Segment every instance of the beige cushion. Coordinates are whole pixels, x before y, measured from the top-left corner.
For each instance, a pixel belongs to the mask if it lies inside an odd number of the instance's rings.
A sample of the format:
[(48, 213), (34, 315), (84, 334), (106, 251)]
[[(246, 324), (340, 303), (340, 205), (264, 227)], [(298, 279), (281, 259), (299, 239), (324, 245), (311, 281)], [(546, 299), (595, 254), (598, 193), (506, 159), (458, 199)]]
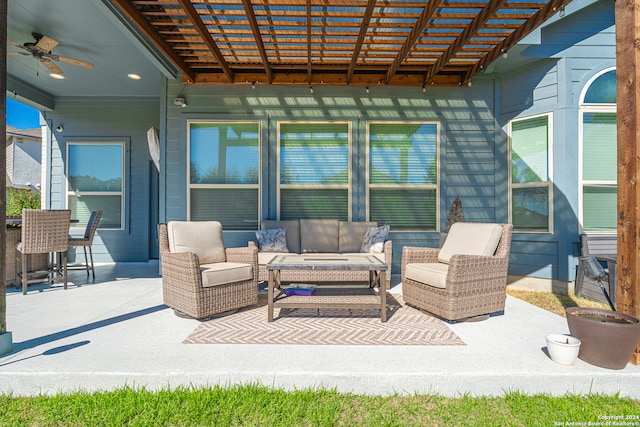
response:
[(352, 253), (359, 252), (365, 235), (369, 227), (373, 227), (377, 226), (377, 222), (361, 222), (339, 221), (339, 253)]
[(253, 278), (252, 266), (249, 264), (228, 262), (216, 262), (218, 263), (201, 264), (202, 283), (204, 287), (208, 287), (250, 280)]
[(446, 288), (446, 278), (448, 270), (448, 264), (438, 263), (408, 263), (405, 268), (405, 272), (406, 278), (440, 288)]
[(265, 265), (275, 257), (281, 255), (291, 255), (291, 253), (287, 253), (267, 252), (258, 252), (258, 264), (261, 265)]
[(495, 252), (502, 235), (502, 227), (498, 224), (475, 223), (457, 222), (452, 225), (449, 231), (445, 242), (438, 255), (438, 261), (444, 263), (449, 263), (451, 257), (455, 254), (492, 256)]
[(338, 220), (327, 220), (301, 219), (300, 224), (301, 248), (303, 253), (338, 253), (339, 227)]
[(198, 256), (200, 264), (205, 264), (226, 261), (226, 257), (221, 224), (216, 221), (170, 221), (167, 225), (169, 245), (170, 252), (175, 253), (180, 253), (189, 252), (194, 253)]
[(262, 229), (286, 229), (286, 241), (289, 252), (294, 253), (301, 253), (300, 242), (300, 224), (299, 220), (284, 220), (280, 221), (274, 220), (264, 220), (261, 224)]

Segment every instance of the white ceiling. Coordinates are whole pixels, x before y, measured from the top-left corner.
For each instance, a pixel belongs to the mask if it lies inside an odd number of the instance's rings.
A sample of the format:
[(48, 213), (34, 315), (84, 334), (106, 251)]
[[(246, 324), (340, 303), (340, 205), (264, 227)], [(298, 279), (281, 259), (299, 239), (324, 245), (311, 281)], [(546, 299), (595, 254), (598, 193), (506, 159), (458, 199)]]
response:
[[(161, 68), (166, 75), (171, 72), (163, 69), (147, 50), (133, 36), (110, 10), (109, 0), (8, 0), (7, 37), (17, 43), (34, 42), (31, 32), (36, 32), (51, 37), (60, 43), (51, 51), (56, 54), (91, 62), (96, 66), (92, 70), (64, 63), (56, 63), (64, 72), (65, 80), (57, 80), (49, 76), (49, 71), (32, 56), (7, 56), (8, 96), (19, 98), (23, 96), (29, 97), (30, 90), (22, 90), (22, 83), (40, 93), (46, 98), (89, 96), (159, 96)], [(127, 78), (128, 72), (142, 75), (142, 80), (136, 81)], [(22, 51), (8, 44), (7, 51)]]

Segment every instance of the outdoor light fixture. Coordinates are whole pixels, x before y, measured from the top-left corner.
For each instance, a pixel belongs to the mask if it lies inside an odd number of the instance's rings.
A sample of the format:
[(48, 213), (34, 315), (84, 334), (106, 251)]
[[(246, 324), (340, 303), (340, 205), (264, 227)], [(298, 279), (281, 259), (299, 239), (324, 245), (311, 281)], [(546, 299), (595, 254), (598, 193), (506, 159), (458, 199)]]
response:
[(565, 15), (565, 6), (561, 6), (560, 8), (559, 17), (564, 17)]
[(580, 260), (583, 266), (585, 276), (593, 280), (597, 280), (602, 291), (612, 311), (615, 311), (615, 308), (609, 296), (607, 291), (602, 282), (602, 279), (606, 276), (606, 272), (600, 263), (595, 256), (589, 256), (587, 257), (581, 257)]
[(502, 54), (502, 58), (506, 59), (507, 57), (508, 59), (508, 52), (503, 49), (501, 50)]
[(64, 129), (63, 124), (59, 124), (56, 128), (56, 132), (61, 133), (65, 130)]
[(139, 75), (134, 73), (131, 73), (127, 74), (127, 77), (133, 80), (141, 80), (142, 77)]
[(368, 86), (366, 88), (366, 93), (369, 94), (370, 92), (370, 90)]
[(310, 85), (309, 90), (312, 95), (314, 92), (314, 90), (312, 86), (311, 87)]
[(184, 107), (182, 108), (187, 107), (187, 104), (185, 98), (181, 97), (176, 97), (174, 100), (174, 105)]
[(423, 86), (422, 88), (422, 92), (425, 93), (426, 93), (426, 86)]

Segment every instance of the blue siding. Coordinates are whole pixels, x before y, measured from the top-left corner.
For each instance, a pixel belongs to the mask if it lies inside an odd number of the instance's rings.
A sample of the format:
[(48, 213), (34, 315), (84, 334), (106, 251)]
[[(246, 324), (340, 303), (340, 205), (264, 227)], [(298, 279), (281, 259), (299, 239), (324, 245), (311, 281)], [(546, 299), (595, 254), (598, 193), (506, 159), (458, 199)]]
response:
[[(150, 189), (151, 166), (146, 133), (151, 126), (159, 127), (158, 115), (160, 106), (159, 98), (114, 98), (110, 99), (74, 98), (57, 99), (55, 111), (47, 112), (45, 119), (50, 129), (64, 122), (64, 133), (49, 133), (48, 143), (52, 145), (51, 180), (47, 185), (49, 190), (49, 208), (64, 208), (66, 195), (64, 184), (66, 145), (67, 140), (99, 141), (110, 140), (127, 142), (127, 158), (125, 163), (128, 167), (126, 179), (125, 208), (125, 230), (97, 230), (93, 245), (94, 261), (99, 262), (122, 262), (147, 261), (150, 257), (151, 226)], [(82, 234), (84, 230), (73, 230), (71, 234)]]

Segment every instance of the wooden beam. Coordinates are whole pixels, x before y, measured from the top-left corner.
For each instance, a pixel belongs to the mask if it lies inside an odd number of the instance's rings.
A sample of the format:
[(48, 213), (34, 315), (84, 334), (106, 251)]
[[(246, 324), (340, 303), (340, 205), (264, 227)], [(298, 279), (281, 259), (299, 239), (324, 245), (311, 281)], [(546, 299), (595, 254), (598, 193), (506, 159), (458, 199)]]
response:
[(251, 1), (252, 0), (243, 0), (243, 3), (249, 23), (253, 33), (254, 38), (264, 65), (266, 75), (268, 80), (266, 82), (270, 84), (273, 80), (272, 70), (271, 70), (268, 56), (266, 52), (260, 31), (255, 15)]
[[(637, 208), (640, 204), (640, 187), (638, 183), (640, 176), (640, 169), (638, 165), (640, 158), (640, 73), (640, 53), (637, 48), (640, 43), (640, 0), (617, 0), (615, 4), (616, 44), (617, 103), (618, 197), (618, 250), (617, 311), (640, 318), (640, 234), (640, 213)], [(640, 360), (640, 346), (637, 346), (630, 362), (638, 364)]]
[(233, 73), (217, 45), (213, 40), (210, 34), (190, 0), (177, 0), (191, 22), (200, 35), (207, 46), (216, 59), (219, 65), (230, 82), (234, 82)]
[(544, 6), (525, 23), (520, 27), (508, 36), (470, 70), (466, 80), (470, 79), (499, 57), (523, 38), (553, 15), (558, 12), (560, 8), (567, 4), (571, 0), (552, 0)]
[[(0, 0), (0, 23), (2, 23), (0, 33), (0, 135), (6, 135), (6, 100), (7, 78), (7, 23), (8, 11), (7, 0)], [(0, 335), (6, 332), (6, 261), (6, 226), (2, 226), (0, 230), (0, 271)], [(0, 150), (0, 176), (5, 176), (5, 181), (4, 185), (0, 186), (0, 221), (6, 217), (6, 150)]]
[(418, 20), (412, 29), (410, 35), (405, 41), (389, 69), (386, 76), (385, 81), (388, 84), (393, 76), (395, 74), (402, 63), (406, 58), (409, 52), (424, 29), (435, 11), (440, 4), (440, 0), (434, 0), (428, 2), (424, 8)]
[(495, 13), (506, 4), (506, 0), (490, 1), (478, 14), (474, 20), (469, 24), (458, 38), (451, 44), (449, 46), (446, 51), (427, 72), (425, 78), (426, 84), (430, 83), (434, 76), (444, 67), (460, 48), (462, 48)]
[(347, 73), (347, 84), (350, 82), (357, 63), (368, 28), (370, 21), (374, 11), (377, 0), (368, 0), (368, 2), (363, 19), (362, 20), (356, 44), (353, 51), (351, 61)]
[(312, 17), (311, 8), (312, 7), (311, 0), (307, 0), (306, 9), (307, 17), (306, 15), (307, 27), (307, 83), (311, 84), (312, 76), (312, 50), (311, 46), (312, 40), (312, 28), (311, 21)]
[(131, 2), (127, 0), (112, 0), (115, 5), (141, 30), (148, 39), (155, 44), (157, 48), (161, 50), (167, 57), (173, 61), (176, 66), (180, 69), (184, 76), (188, 78), (191, 82), (195, 82), (195, 74), (189, 67), (154, 28)]

